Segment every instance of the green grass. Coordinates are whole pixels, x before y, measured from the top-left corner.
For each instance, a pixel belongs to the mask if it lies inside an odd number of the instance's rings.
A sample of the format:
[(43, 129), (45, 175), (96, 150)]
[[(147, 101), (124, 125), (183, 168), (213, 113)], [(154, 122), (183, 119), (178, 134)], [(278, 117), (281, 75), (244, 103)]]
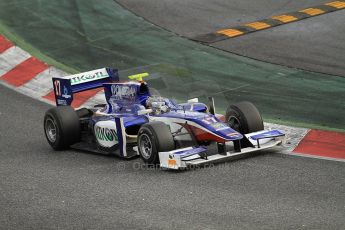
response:
[(21, 48), (32, 55), (33, 56), (46, 63), (59, 69), (71, 74), (80, 72), (74, 68), (63, 64), (48, 56), (44, 54), (38, 49), (34, 47), (30, 44), (28, 43), (22, 38), (16, 34), (10, 31), (10, 29), (0, 22), (0, 34), (4, 35), (4, 36), (17, 46)]
[(152, 85), (161, 91), (162, 95), (175, 98), (179, 101), (184, 101), (190, 98), (197, 97), (206, 103), (207, 96), (215, 96), (217, 110), (224, 111), (228, 104), (245, 100), (251, 101), (258, 107), (266, 121), (287, 125), (339, 131), (345, 130), (345, 101), (341, 95), (345, 95), (345, 78), (316, 73), (274, 65), (238, 56), (196, 43), (180, 37), (161, 29), (136, 16), (124, 9), (112, 0), (87, 0), (61, 0), (57, 1), (43, 0), (18, 0), (11, 2), (0, 2), (0, 32), (16, 44), (43, 61), (67, 72), (72, 73), (108, 66), (117, 68), (123, 72), (127, 72), (133, 74), (144, 70), (150, 72), (154, 78)]

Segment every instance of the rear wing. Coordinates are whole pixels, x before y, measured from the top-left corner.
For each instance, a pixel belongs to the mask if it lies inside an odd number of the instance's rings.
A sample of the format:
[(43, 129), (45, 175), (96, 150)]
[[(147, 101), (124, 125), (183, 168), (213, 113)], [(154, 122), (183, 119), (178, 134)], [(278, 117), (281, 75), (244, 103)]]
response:
[(71, 105), (73, 98), (73, 94), (80, 92), (97, 88), (102, 87), (104, 83), (117, 82), (119, 81), (118, 69), (106, 68), (102, 68), (96, 70), (90, 71), (68, 76), (62, 77), (58, 77), (52, 78), (55, 97), (56, 103), (57, 106), (66, 105)]

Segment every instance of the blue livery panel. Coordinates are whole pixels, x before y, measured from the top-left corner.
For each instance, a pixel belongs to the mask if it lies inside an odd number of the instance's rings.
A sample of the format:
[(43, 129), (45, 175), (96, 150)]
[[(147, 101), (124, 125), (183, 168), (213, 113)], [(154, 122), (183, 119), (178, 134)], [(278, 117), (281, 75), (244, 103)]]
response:
[(268, 138), (272, 138), (276, 137), (285, 136), (285, 134), (278, 130), (269, 130), (271, 131), (266, 131), (255, 135), (251, 135), (249, 138), (253, 140), (256, 140)]

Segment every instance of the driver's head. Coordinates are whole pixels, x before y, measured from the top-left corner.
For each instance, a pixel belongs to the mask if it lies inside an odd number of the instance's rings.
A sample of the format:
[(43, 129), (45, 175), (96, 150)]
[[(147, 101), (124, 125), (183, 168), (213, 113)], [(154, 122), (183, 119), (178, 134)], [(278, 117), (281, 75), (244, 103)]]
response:
[(166, 105), (164, 98), (160, 97), (148, 97), (148, 99), (146, 101), (146, 106), (148, 109), (152, 109), (156, 111), (161, 111), (165, 112), (169, 109), (168, 108)]

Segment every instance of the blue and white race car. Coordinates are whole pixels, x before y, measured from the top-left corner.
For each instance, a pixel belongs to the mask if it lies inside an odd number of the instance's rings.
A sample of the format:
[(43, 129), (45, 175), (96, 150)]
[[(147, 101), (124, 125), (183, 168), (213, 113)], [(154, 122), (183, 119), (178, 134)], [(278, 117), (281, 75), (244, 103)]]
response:
[[(83, 150), (109, 154), (115, 154), (124, 158), (129, 158), (140, 155), (144, 163), (158, 165), (163, 168), (174, 169), (180, 169), (198, 165), (222, 161), (239, 157), (249, 153), (282, 144), (285, 134), (278, 130), (271, 130), (265, 131), (260, 113), (251, 102), (240, 102), (229, 106), (224, 117), (215, 113), (213, 98), (209, 98), (211, 103), (209, 108), (195, 98), (190, 100), (186, 103), (178, 104), (170, 99), (151, 94), (148, 85), (142, 78), (149, 74), (145, 73), (129, 76), (130, 80), (126, 82), (120, 82), (117, 69), (104, 68), (96, 70), (60, 78), (53, 78), (53, 84), (57, 107), (52, 108), (47, 111), (44, 118), (44, 130), (48, 143), (56, 150), (62, 150), (70, 147)], [(106, 104), (96, 105), (92, 108), (82, 108), (75, 110), (71, 107), (74, 94), (99, 87), (104, 87)]]

